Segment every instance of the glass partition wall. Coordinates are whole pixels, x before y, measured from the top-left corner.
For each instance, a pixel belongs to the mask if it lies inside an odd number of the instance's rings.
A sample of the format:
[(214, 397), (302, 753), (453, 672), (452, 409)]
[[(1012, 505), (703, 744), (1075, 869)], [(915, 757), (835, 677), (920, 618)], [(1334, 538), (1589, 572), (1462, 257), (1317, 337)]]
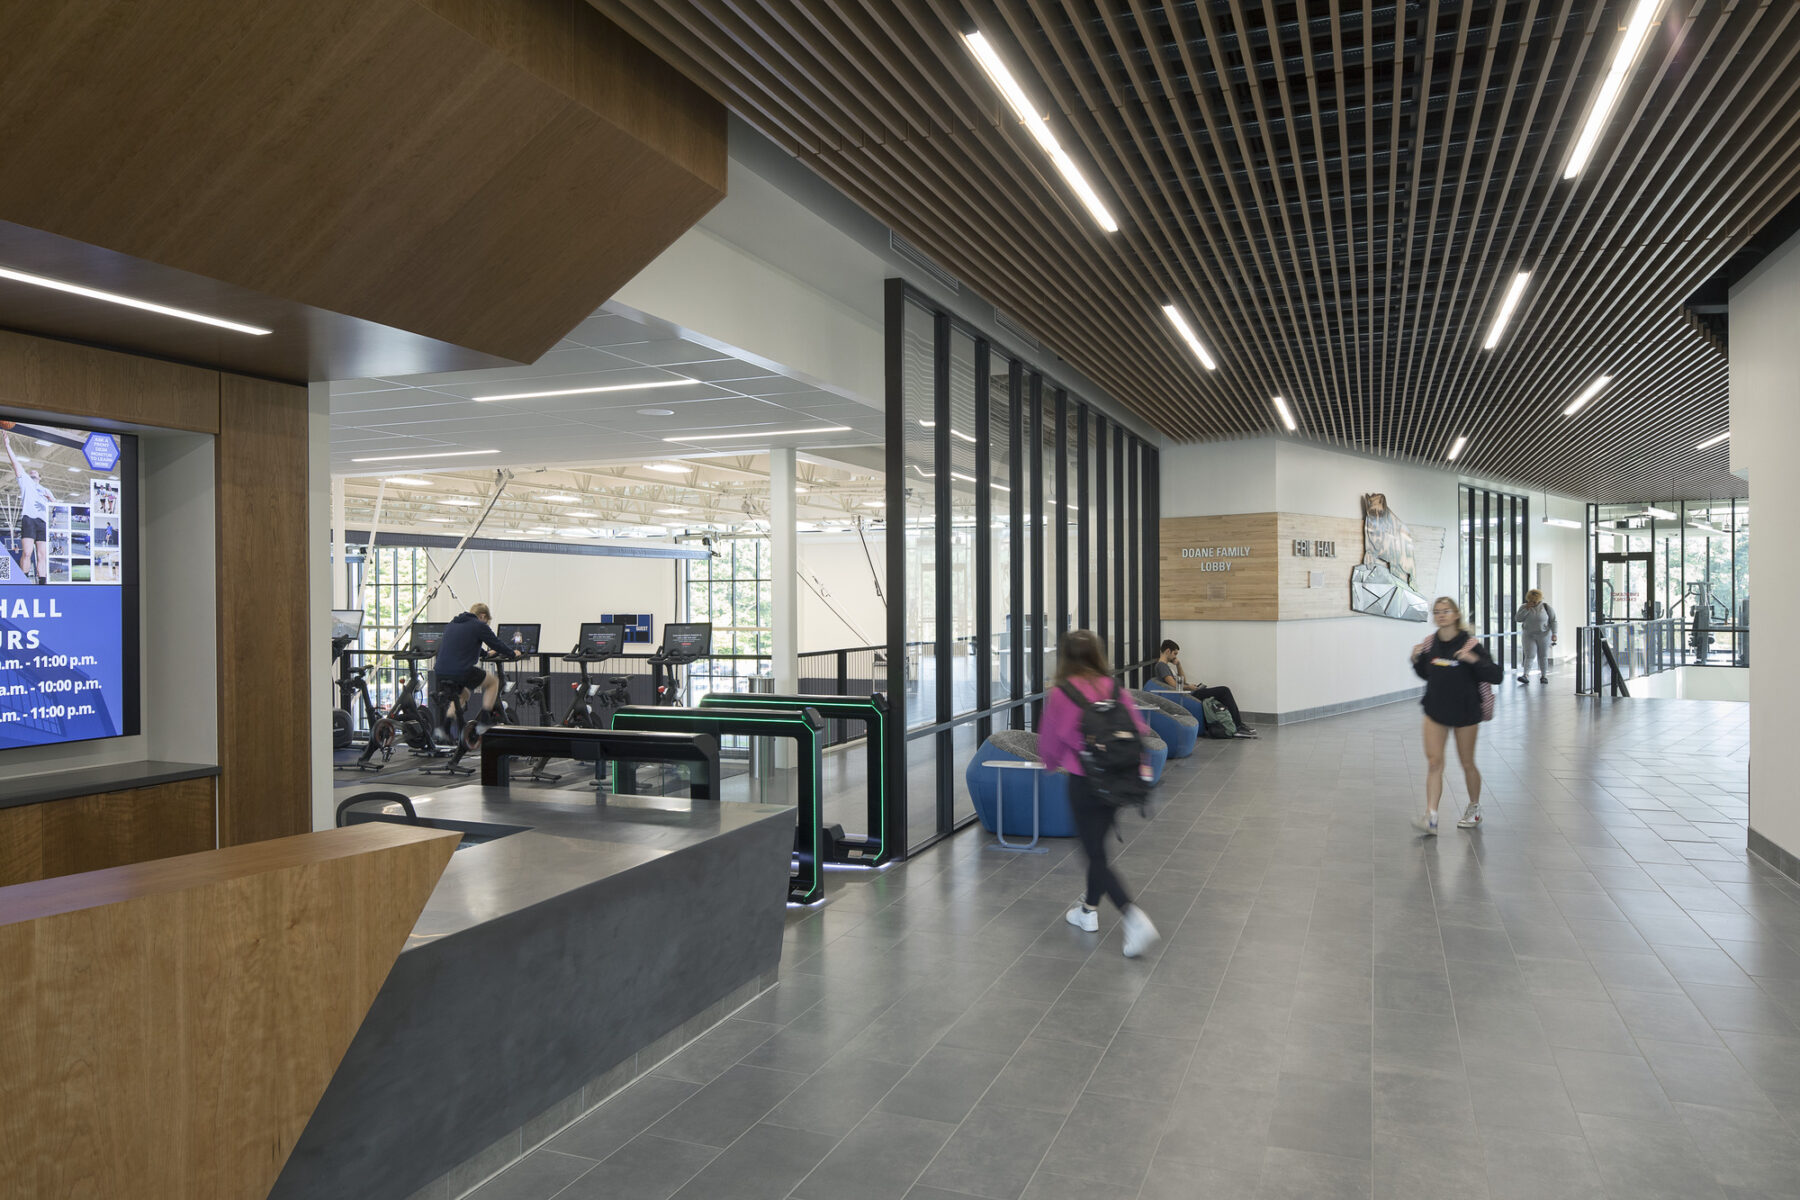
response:
[(1135, 687), (1157, 642), (1157, 450), (1033, 362), (899, 281), (889, 280), (886, 300), (888, 592), (888, 687), (893, 709), (906, 715), (890, 729), (891, 793), (906, 806), (910, 852), (975, 819), (963, 772), (977, 747), (994, 729), (1034, 729), (1056, 664), (1056, 640), (1063, 630), (1086, 626), (1101, 634), (1119, 676)]
[(1515, 669), (1521, 661), (1521, 648), (1514, 618), (1530, 587), (1529, 497), (1466, 485), (1459, 486), (1461, 607), (1468, 622), (1503, 668)]
[(1652, 621), (1666, 626), (1653, 641), (1667, 660), (1644, 665), (1652, 670), (1684, 663), (1696, 665), (1749, 665), (1749, 500), (1729, 499), (1588, 506), (1589, 621), (1596, 625)]

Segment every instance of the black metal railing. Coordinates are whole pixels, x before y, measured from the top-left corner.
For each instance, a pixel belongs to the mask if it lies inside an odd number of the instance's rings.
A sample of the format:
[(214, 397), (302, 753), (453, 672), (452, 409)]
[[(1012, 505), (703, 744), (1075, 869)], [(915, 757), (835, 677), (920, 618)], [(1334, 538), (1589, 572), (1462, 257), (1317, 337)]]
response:
[(1654, 675), (1679, 666), (1748, 667), (1749, 633), (1748, 625), (1721, 625), (1674, 618), (1606, 622), (1577, 629), (1577, 693), (1586, 695), (1626, 684), (1629, 680)]

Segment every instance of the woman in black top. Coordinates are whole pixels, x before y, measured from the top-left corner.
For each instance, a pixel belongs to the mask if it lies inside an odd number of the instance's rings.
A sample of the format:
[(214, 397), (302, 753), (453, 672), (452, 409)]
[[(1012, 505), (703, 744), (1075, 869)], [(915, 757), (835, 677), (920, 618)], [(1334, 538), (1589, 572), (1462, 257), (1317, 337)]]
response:
[(1487, 650), (1467, 627), (1456, 601), (1441, 596), (1432, 604), (1436, 633), (1416, 646), (1411, 659), (1414, 670), (1425, 682), (1423, 736), (1428, 765), (1426, 788), (1427, 813), (1418, 826), (1429, 836), (1437, 835), (1439, 804), (1443, 787), (1445, 749), (1449, 733), (1453, 731), (1470, 798), (1458, 827), (1471, 828), (1480, 825), (1481, 776), (1475, 761), (1477, 736), (1482, 717), (1480, 683), (1498, 684), (1504, 675)]

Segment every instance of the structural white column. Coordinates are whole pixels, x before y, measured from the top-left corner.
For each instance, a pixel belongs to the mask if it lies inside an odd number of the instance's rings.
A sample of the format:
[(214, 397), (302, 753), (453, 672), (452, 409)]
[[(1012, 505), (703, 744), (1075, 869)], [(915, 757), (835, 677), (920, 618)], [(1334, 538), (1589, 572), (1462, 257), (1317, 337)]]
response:
[(348, 554), (348, 542), (346, 534), (346, 480), (342, 477), (333, 477), (331, 483), (331, 529), (330, 560), (331, 580), (330, 586), (333, 608), (358, 607), (349, 603), (347, 573), (345, 566)]
[(796, 452), (790, 448), (770, 451), (770, 529), (772, 593), (772, 664), (773, 690), (779, 694), (799, 691), (798, 664), (799, 566), (797, 549)]
[[(336, 702), (330, 650), (330, 612), (338, 592), (341, 570), (334, 546), (341, 546), (341, 508), (334, 512), (334, 493), (330, 469), (330, 385), (313, 382), (308, 391), (309, 436), (307, 450), (308, 459), (307, 550), (309, 569), (310, 623), (310, 692), (305, 709), (311, 716), (313, 828), (330, 828), (334, 818), (332, 723), (331, 712)], [(221, 570), (229, 570), (229, 564), (221, 564)]]

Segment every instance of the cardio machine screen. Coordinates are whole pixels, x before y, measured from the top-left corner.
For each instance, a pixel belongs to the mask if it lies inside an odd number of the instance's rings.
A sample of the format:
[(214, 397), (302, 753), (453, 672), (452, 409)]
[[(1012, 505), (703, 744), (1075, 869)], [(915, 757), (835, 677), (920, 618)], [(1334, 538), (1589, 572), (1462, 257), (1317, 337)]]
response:
[(497, 629), (497, 635), (501, 642), (516, 654), (534, 654), (538, 652), (541, 624), (511, 624), (501, 623)]
[(363, 610), (339, 610), (335, 609), (331, 611), (332, 625), (332, 632), (331, 636), (333, 641), (350, 641), (360, 636), (364, 615)]
[(624, 626), (616, 623), (595, 623), (585, 622), (581, 624), (577, 652), (587, 656), (619, 656), (623, 651)]
[(436, 656), (442, 636), (445, 627), (443, 623), (434, 623), (418, 622), (411, 627), (410, 650), (416, 654)]
[(693, 657), (704, 657), (710, 654), (712, 627), (711, 623), (671, 623), (664, 626), (662, 649), (665, 654)]
[(22, 419), (0, 421), (4, 457), (0, 467), (0, 635), (0, 750), (139, 734), (138, 442), (134, 436)]

